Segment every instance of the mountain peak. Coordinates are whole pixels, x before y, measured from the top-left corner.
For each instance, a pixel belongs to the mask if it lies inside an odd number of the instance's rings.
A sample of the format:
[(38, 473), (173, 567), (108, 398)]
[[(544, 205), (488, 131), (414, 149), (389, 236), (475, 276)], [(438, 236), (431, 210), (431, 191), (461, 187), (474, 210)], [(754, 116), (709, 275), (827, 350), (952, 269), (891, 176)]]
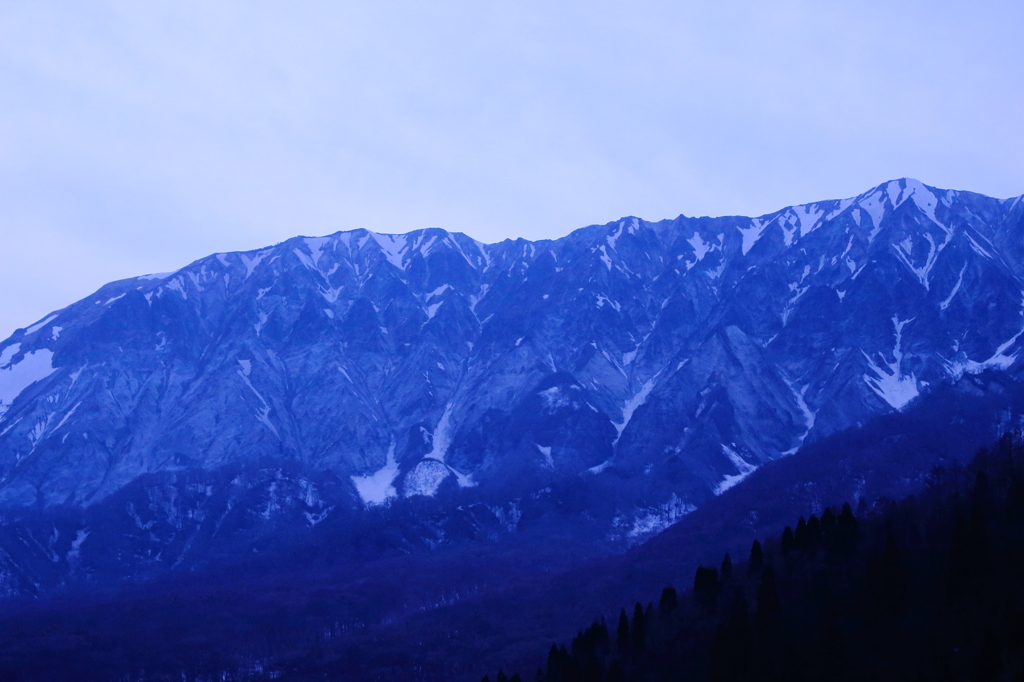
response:
[[(1020, 349), (1024, 255), (1017, 246), (1014, 204), (933, 188), (903, 177), (854, 197), (793, 206), (756, 218), (678, 218), (651, 223), (632, 216), (547, 241), (509, 240), (489, 245), (437, 227), (390, 235), (357, 228), (321, 237), (297, 237), (261, 250), (214, 254), (177, 271), (116, 282), (0, 342), (0, 504), (96, 503), (144, 474), (286, 461), (335, 476), (349, 496), (341, 507), (445, 491), (541, 488), (562, 476), (622, 477), (631, 482), (618, 510), (630, 517), (643, 499), (698, 504), (744, 472), (820, 437), (904, 405), (928, 387), (984, 368), (1011, 369)], [(535, 391), (553, 376), (572, 378), (572, 401), (560, 394), (541, 401)]]

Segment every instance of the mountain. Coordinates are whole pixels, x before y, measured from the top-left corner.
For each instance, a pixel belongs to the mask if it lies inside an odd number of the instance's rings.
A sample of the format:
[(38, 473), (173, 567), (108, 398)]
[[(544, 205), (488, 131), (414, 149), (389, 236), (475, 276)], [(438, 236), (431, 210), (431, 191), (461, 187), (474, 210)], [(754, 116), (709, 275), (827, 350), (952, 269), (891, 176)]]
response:
[(321, 527), (358, 529), (361, 538), (386, 521), (393, 530), (377, 540), (380, 552), (425, 550), (460, 539), (560, 532), (581, 547), (639, 543), (735, 485), (760, 467), (808, 444), (904, 407), (923, 393), (968, 374), (1012, 368), (1024, 342), (1024, 202), (933, 188), (904, 178), (881, 185), (855, 198), (796, 206), (758, 217), (680, 218), (651, 223), (634, 217), (578, 230), (560, 240), (485, 243), (434, 228), (393, 236), (356, 229), (316, 238), (299, 237), (259, 251), (210, 255), (174, 273), (119, 280), (0, 342), (0, 585), (10, 593), (44, 591), (69, 580), (148, 575), (276, 547)]
[[(726, 551), (737, 560), (747, 556), (753, 539), (769, 540), (799, 516), (820, 515), (832, 500), (850, 500), (859, 515), (875, 509), (884, 525), (891, 516), (893, 501), (913, 492), (901, 509), (921, 509), (919, 499), (974, 482), (966, 466), (980, 446), (979, 460), (995, 464), (999, 477), (1011, 470), (999, 459), (1021, 442), (1005, 438), (989, 451), (990, 434), (1015, 423), (1024, 412), (1024, 384), (1015, 372), (987, 371), (929, 391), (904, 409), (809, 444), (793, 456), (773, 461), (647, 542), (616, 555), (588, 556), (586, 538), (574, 537), (561, 526), (544, 526), (525, 516), (515, 534), (468, 542), (449, 541), (425, 552), (378, 557), (380, 539), (411, 519), (379, 516), (367, 525), (361, 542), (351, 542), (351, 522), (331, 529), (334, 516), (312, 529), (313, 545), (291, 544), (283, 556), (270, 552), (235, 557), (232, 564), (169, 573), (144, 582), (125, 582), (104, 589), (4, 600), (0, 612), (0, 667), (11, 679), (88, 680), (337, 680), (475, 681), (499, 668), (527, 672), (542, 666), (551, 642), (568, 641), (580, 626), (605, 617), (612, 625), (621, 606), (655, 599), (666, 585), (690, 586), (697, 566), (717, 565)], [(932, 538), (934, 528), (927, 524), (916, 539)], [(686, 619), (699, 629), (715, 621)], [(54, 526), (45, 526), (41, 539), (53, 537)], [(409, 501), (376, 510), (392, 513)], [(530, 542), (540, 529), (547, 542)], [(417, 498), (427, 504), (439, 498)]]

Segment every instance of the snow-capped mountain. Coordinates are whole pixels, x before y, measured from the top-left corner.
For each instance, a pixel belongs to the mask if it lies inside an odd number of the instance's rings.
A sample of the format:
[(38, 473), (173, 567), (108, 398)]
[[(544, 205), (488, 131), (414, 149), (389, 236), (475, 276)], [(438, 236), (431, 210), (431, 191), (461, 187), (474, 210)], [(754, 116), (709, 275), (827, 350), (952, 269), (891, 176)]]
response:
[[(935, 384), (987, 368), (1007, 369), (1019, 355), (1024, 327), (1024, 201), (937, 189), (906, 178), (881, 185), (855, 198), (795, 206), (759, 217), (679, 218), (653, 223), (633, 217), (578, 230), (559, 240), (486, 244), (435, 228), (394, 236), (354, 229), (316, 238), (299, 237), (253, 252), (214, 254), (174, 272), (114, 282), (0, 342), (0, 505), (7, 509), (95, 506), (158, 474), (180, 482), (163, 502), (149, 488), (150, 512), (176, 528), (203, 523), (205, 499), (231, 511), (249, 479), (210, 473), (264, 466), (260, 502), (247, 513), (268, 518), (287, 507), (312, 526), (333, 514), (417, 496), (459, 499), (458, 489), (508, 501), (538, 493), (558, 479), (616, 492), (613, 532), (641, 538), (737, 483), (764, 463), (796, 451), (802, 444), (902, 407)], [(89, 529), (62, 539), (61, 562), (89, 543)], [(135, 527), (146, 528), (145, 514), (133, 505)]]

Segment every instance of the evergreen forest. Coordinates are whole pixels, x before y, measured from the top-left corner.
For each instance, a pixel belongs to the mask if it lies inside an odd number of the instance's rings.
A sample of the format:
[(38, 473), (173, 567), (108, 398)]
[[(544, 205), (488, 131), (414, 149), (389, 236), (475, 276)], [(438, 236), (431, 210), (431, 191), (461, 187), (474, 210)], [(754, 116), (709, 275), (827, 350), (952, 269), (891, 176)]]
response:
[(622, 609), (615, 619), (595, 621), (568, 644), (552, 645), (545, 665), (534, 674), (484, 676), (484, 682), (516, 682), (524, 678), (539, 682), (798, 681), (967, 681), (1024, 680), (1024, 441), (1019, 434), (1007, 434), (993, 447), (981, 449), (968, 467), (935, 468), (918, 494), (899, 501), (881, 500), (854, 513), (849, 504), (801, 519), (765, 542), (755, 541), (740, 562), (726, 554), (718, 565), (698, 567), (691, 588), (683, 593), (667, 586), (656, 601)]

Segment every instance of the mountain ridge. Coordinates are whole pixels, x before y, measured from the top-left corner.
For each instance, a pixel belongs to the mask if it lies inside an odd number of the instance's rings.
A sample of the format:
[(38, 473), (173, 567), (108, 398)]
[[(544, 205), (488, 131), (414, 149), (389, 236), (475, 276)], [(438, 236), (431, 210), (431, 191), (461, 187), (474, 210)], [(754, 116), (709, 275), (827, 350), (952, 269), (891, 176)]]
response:
[[(331, 515), (350, 514), (397, 499), (437, 495), (453, 505), (472, 489), (516, 529), (525, 501), (560, 480), (573, 480), (601, 500), (589, 513), (615, 542), (637, 543), (744, 479), (751, 471), (808, 443), (906, 405), (929, 387), (987, 369), (1010, 369), (1020, 352), (1024, 315), (1024, 202), (936, 188), (901, 178), (848, 199), (813, 202), (755, 217), (678, 218), (651, 223), (634, 217), (579, 229), (560, 239), (486, 244), (435, 227), (394, 236), (353, 229), (322, 237), (295, 237), (265, 249), (210, 255), (172, 273), (119, 280), (13, 334), (0, 348), (0, 508), (16, 509), (95, 505), (145, 475), (244, 469), (212, 491), (149, 490), (124, 517), (140, 537), (148, 533), (139, 505), (185, 538), (205, 524), (216, 499), (260, 498), (244, 523), (272, 524), (281, 515), (312, 528)], [(165, 557), (156, 541), (147, 553), (173, 566), (185, 556)], [(87, 552), (97, 539), (87, 534), (74, 551)], [(282, 463), (294, 463), (299, 473), (285, 475)]]

